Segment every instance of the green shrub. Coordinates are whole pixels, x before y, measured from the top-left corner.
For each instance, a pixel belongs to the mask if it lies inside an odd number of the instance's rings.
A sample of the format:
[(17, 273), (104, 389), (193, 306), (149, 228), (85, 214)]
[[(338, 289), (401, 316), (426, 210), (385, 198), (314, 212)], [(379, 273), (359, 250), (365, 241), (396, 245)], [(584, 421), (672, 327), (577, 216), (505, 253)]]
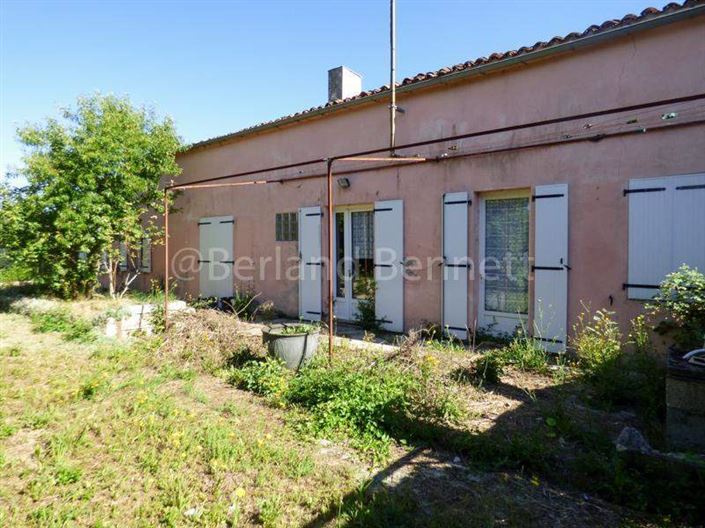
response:
[(677, 346), (683, 350), (687, 351), (705, 346), (705, 275), (696, 269), (691, 268), (683, 264), (677, 271), (666, 276), (650, 306), (656, 314), (661, 314), (666, 317), (657, 327), (658, 332), (671, 334)]
[(576, 351), (580, 367), (588, 372), (595, 372), (601, 369), (604, 365), (615, 361), (621, 353), (621, 344), (622, 336), (617, 323), (613, 318), (614, 312), (603, 310), (599, 310), (591, 317), (584, 312), (580, 314), (578, 321), (574, 327), (574, 336), (573, 345)]
[(574, 344), (578, 358), (578, 364), (587, 380), (592, 386), (596, 402), (606, 406), (623, 405), (635, 406), (645, 419), (652, 420), (661, 416), (664, 412), (665, 398), (665, 371), (664, 366), (652, 349), (647, 325), (642, 315), (631, 322), (630, 340), (633, 345), (633, 350), (626, 350), (622, 343), (622, 336), (617, 324), (612, 318), (613, 312), (599, 310), (591, 318), (582, 313), (575, 328)]
[(275, 400), (283, 399), (287, 389), (289, 378), (288, 372), (282, 362), (273, 358), (267, 358), (263, 360), (254, 360), (246, 362), (241, 368), (232, 370), (230, 377), (231, 383), (238, 387)]
[(313, 414), (310, 424), (314, 433), (323, 435), (341, 432), (348, 434), (359, 448), (379, 453), (385, 452), (390, 440), (390, 434), (398, 433), (403, 427), (401, 423), (402, 417), (411, 406), (411, 394), (414, 383), (412, 376), (404, 376), (394, 369), (387, 366), (376, 366), (369, 370), (354, 370), (341, 365), (329, 369), (320, 364), (302, 370), (300, 374), (292, 380), (287, 397), (290, 402), (306, 408)]
[(0, 257), (0, 283), (9, 283), (22, 282), (31, 280), (31, 275), (30, 271), (22, 267), (17, 263), (2, 262)]

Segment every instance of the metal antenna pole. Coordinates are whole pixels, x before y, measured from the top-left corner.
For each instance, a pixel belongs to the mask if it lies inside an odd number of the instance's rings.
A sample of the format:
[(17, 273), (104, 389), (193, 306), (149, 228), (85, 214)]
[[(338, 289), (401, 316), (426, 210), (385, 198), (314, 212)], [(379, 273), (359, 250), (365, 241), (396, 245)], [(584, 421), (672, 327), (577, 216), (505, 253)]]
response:
[(395, 120), (397, 107), (396, 104), (396, 32), (396, 0), (390, 0), (390, 100), (390, 155), (395, 156)]
[(169, 322), (168, 306), (169, 302), (169, 221), (168, 198), (168, 189), (164, 188), (164, 193), (164, 256), (165, 258), (164, 263), (164, 322), (165, 332), (168, 328)]

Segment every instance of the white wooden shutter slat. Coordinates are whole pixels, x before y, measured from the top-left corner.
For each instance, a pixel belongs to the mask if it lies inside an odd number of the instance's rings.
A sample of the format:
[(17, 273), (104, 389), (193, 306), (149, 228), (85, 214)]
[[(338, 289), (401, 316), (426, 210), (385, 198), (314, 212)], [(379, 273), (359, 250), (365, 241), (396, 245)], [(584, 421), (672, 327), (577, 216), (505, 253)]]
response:
[(568, 214), (568, 184), (555, 184), (535, 187), (535, 238), (534, 273), (534, 336), (548, 352), (559, 352), (565, 350), (567, 334), (568, 244), (569, 219)]
[[(647, 286), (657, 286), (671, 269), (672, 243), (671, 233), (673, 224), (672, 209), (672, 194), (669, 189), (669, 178), (650, 179), (631, 180), (629, 186), (629, 207), (628, 276), (628, 283)], [(654, 287), (628, 287), (628, 295), (629, 299), (651, 299), (658, 289)]]
[(299, 318), (310, 321), (320, 321), (322, 310), (322, 283), (321, 232), (321, 219), (322, 215), (320, 206), (300, 208), (299, 213), (298, 229), (299, 233), (299, 250), (300, 256), (299, 267)]
[(375, 202), (374, 211), (374, 256), (376, 291), (375, 302), (376, 317), (381, 327), (386, 330), (398, 332), (402, 332), (404, 328), (404, 313), (403, 308), (404, 300), (403, 289), (404, 285), (403, 216), (403, 202), (399, 200)]
[(443, 269), (442, 306), (442, 320), (444, 329), (450, 334), (461, 339), (467, 339), (468, 295), (468, 210), (469, 200), (467, 192), (445, 193), (442, 203), (443, 224), (442, 245), (442, 253), (444, 261)]
[(232, 216), (202, 217), (199, 222), (199, 242), (200, 258), (199, 287), (201, 297), (214, 297), (218, 298), (232, 297), (234, 288), (233, 279), (233, 232), (234, 220)]
[(671, 261), (671, 271), (674, 271), (684, 264), (694, 267), (705, 274), (705, 174), (697, 174), (673, 178), (672, 186), (673, 200), (673, 255)]

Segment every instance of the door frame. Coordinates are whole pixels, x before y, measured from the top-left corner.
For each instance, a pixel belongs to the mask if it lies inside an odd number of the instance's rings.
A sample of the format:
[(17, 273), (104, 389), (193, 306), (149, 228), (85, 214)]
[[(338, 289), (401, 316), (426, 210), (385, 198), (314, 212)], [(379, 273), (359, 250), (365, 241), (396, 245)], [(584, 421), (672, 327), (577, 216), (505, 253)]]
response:
[[(489, 324), (496, 323), (491, 330), (495, 333), (505, 333), (512, 334), (519, 324), (528, 329), (529, 313), (523, 314), (485, 310), (485, 275), (484, 271), (485, 255), (486, 211), (486, 200), (521, 198), (529, 199), (527, 206), (528, 222), (528, 244), (527, 251), (530, 257), (531, 251), (531, 228), (532, 222), (531, 189), (517, 189), (515, 190), (493, 191), (478, 194), (479, 208), (479, 249), (478, 253), (479, 261), (479, 293), (477, 314), (478, 328), (489, 326)], [(531, 288), (530, 282), (527, 286), (527, 293), (528, 303), (527, 312), (531, 311)]]
[(352, 276), (348, 268), (351, 264), (352, 234), (352, 228), (351, 213), (356, 212), (374, 212), (374, 203), (362, 204), (339, 206), (335, 206), (334, 213), (333, 248), (337, 248), (338, 237), (336, 224), (338, 213), (344, 213), (344, 259), (345, 263), (344, 274), (344, 290), (347, 296), (343, 298), (337, 296), (338, 277), (337, 266), (338, 265), (337, 258), (335, 260), (335, 269), (333, 289), (334, 293), (334, 313), (337, 319), (344, 321), (355, 321), (358, 301), (352, 297)]

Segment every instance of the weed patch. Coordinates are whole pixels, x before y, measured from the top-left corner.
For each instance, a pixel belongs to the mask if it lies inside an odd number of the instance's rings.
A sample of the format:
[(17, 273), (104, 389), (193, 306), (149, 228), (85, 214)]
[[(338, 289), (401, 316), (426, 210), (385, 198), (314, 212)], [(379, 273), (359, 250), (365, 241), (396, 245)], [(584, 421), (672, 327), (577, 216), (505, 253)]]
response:
[(429, 380), (429, 366), (422, 363), (416, 371), (405, 369), (394, 363), (382, 361), (378, 358), (367, 363), (350, 361), (337, 363), (330, 367), (323, 361), (315, 361), (294, 376), (274, 359), (247, 362), (242, 368), (233, 370), (229, 379), (238, 386), (264, 396), (281, 405), (291, 405), (308, 411), (298, 424), (300, 430), (315, 437), (344, 435), (350, 438), (355, 446), (379, 459), (385, 457), (392, 439), (419, 436), (425, 424), (455, 419), (462, 413), (453, 396)]
[(64, 338), (68, 341), (89, 342), (95, 341), (96, 337), (93, 331), (94, 328), (92, 323), (88, 321), (74, 317), (68, 311), (60, 309), (54, 309), (43, 312), (34, 312), (30, 314), (30, 319), (32, 323), (34, 330), (41, 333), (54, 332), (61, 333)]
[(514, 338), (507, 346), (499, 350), (497, 353), (501, 361), (523, 371), (541, 373), (546, 373), (549, 368), (550, 362), (548, 353), (534, 340), (530, 336), (520, 335)]

